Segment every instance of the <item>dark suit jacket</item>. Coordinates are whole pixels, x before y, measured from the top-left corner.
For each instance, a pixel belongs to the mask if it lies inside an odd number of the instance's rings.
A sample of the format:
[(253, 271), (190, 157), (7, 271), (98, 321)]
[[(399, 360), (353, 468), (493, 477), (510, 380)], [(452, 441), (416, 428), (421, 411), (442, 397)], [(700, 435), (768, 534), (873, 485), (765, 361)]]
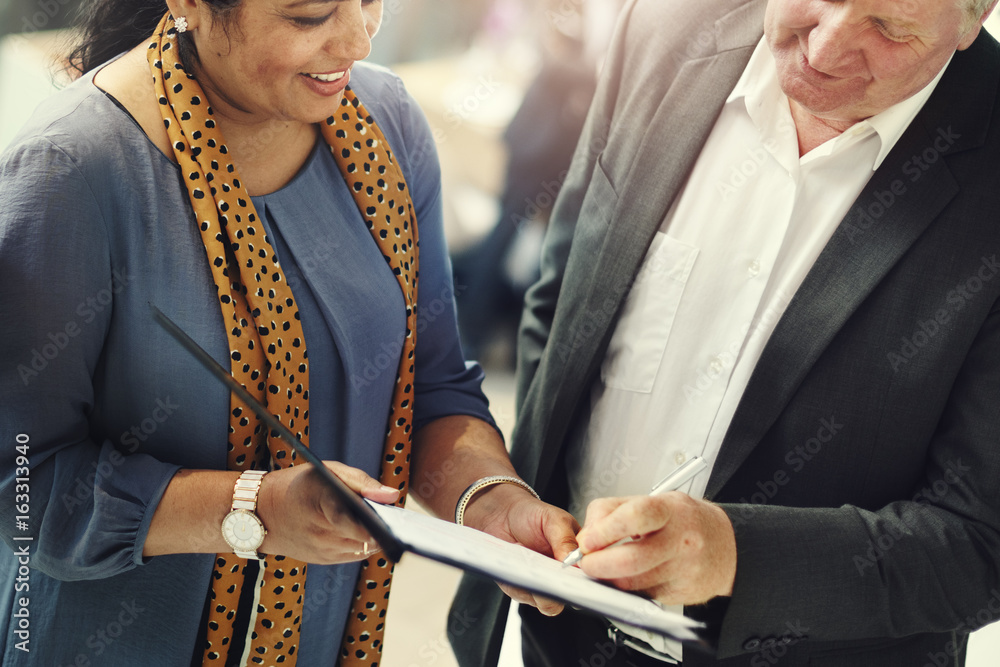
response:
[[(690, 654), (684, 664), (910, 667), (963, 664), (966, 633), (1000, 617), (1000, 165), (1000, 47), (984, 32), (969, 50), (957, 53), (934, 93), (869, 182), (823, 251), (774, 330), (744, 393), (709, 481), (707, 498), (722, 504), (736, 527), (738, 565), (733, 598), (716, 613), (718, 664)], [(568, 179), (557, 204), (545, 244), (541, 281), (528, 293), (519, 340), (518, 422), (513, 438), (513, 457), (519, 473), (550, 502), (565, 502), (564, 449), (575, 417), (589, 406), (589, 394), (626, 295), (648, 247), (761, 35), (764, 0), (638, 0), (627, 7)], [(494, 664), (506, 603), (491, 586), (466, 579), (453, 609), (468, 621), (453, 642), (462, 665)], [(780, 650), (771, 645), (783, 636), (792, 641)]]

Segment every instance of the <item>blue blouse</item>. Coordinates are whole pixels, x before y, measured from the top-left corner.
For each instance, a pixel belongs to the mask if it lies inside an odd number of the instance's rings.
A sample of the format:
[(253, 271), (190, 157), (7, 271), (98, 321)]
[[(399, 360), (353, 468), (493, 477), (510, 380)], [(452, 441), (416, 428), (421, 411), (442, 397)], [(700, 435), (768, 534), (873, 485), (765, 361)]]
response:
[[(178, 167), (162, 154), (129, 116), (93, 84), (93, 72), (45, 102), (0, 160), (0, 533), (11, 549), (0, 549), (0, 648), (3, 665), (188, 665), (199, 633), (214, 557), (192, 554), (142, 558), (142, 550), (152, 516), (166, 485), (178, 468), (225, 469), (230, 395), (152, 320), (148, 304), (153, 302), (228, 368), (228, 345), (205, 252)], [(403, 298), (329, 152), (321, 140), (298, 175), (278, 192), (253, 198), (298, 303), (310, 358), (310, 445), (323, 459), (337, 459), (377, 477), (405, 324)], [(457, 333), (453, 290), (441, 219), (440, 175), (435, 148), (425, 119), (394, 74), (361, 64), (353, 70), (352, 86), (386, 135), (408, 181), (418, 220), (420, 251), (415, 396), (415, 428), (446, 415), (469, 414), (491, 423), (478, 365), (464, 363)], [(335, 661), (359, 565), (309, 566), (299, 665), (332, 665)], [(16, 476), (29, 477), (27, 529), (18, 529), (17, 492)], [(27, 598), (30, 654), (17, 649), (21, 597)], [(19, 583), (17, 549), (30, 545), (30, 573)], [(27, 443), (30, 474), (16, 470), (18, 436)]]

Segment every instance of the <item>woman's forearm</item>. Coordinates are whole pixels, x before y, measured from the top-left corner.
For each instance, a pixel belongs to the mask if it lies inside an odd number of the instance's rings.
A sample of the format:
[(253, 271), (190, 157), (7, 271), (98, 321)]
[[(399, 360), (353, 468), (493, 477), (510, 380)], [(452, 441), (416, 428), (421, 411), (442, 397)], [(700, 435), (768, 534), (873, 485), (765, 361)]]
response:
[[(440, 518), (452, 520), (459, 497), (469, 485), (484, 477), (496, 475), (517, 476), (501, 437), (491, 425), (475, 417), (458, 415), (438, 419), (424, 426), (415, 436), (411, 464), (410, 493), (426, 508)], [(511, 499), (527, 493), (523, 488), (508, 483), (485, 488), (474, 496), (466, 511), (466, 524), (477, 526), (479, 519), (505, 504)]]
[(147, 557), (178, 553), (223, 553), (231, 550), (221, 534), (222, 521), (231, 508), (234, 486), (240, 475), (239, 471), (219, 471), (182, 469), (175, 474), (164, 493), (154, 514), (143, 549), (143, 556)]

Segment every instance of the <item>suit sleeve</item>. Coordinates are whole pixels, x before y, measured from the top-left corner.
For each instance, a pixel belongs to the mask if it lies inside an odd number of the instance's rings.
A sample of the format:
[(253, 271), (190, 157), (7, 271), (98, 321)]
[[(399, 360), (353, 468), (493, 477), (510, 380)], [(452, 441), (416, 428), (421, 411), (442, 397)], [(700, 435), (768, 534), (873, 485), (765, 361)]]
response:
[(928, 451), (924, 477), (912, 490), (912, 495), (873, 511), (849, 505), (836, 508), (804, 508), (763, 505), (723, 505), (736, 530), (738, 557), (734, 593), (723, 620), (719, 644), (720, 659), (746, 652), (748, 640), (772, 637), (826, 641), (905, 636), (929, 632), (968, 633), (1000, 618), (1000, 457), (997, 453), (1000, 431), (996, 408), (1000, 385), (1000, 306), (995, 304), (966, 356)]

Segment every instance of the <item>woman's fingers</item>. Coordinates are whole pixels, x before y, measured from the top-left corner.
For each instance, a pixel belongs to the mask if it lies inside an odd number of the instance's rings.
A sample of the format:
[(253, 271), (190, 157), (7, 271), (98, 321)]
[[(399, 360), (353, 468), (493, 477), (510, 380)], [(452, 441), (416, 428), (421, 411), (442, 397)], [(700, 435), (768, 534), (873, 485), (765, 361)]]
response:
[(564, 606), (563, 604), (542, 596), (536, 595), (526, 590), (505, 584), (497, 583), (501, 590), (518, 603), (536, 607), (543, 615), (550, 616), (555, 616), (562, 612)]
[(399, 490), (383, 485), (378, 481), (361, 470), (335, 461), (326, 461), (326, 466), (351, 489), (366, 498), (384, 504), (395, 502), (399, 496)]
[[(272, 472), (265, 476), (258, 512), (269, 532), (261, 549), (266, 553), (280, 554), (308, 562), (330, 564), (360, 560), (378, 551), (380, 547), (371, 536), (348, 512), (317, 470), (307, 463)], [(399, 491), (384, 486), (361, 470), (336, 462), (326, 462), (326, 466), (352, 490), (376, 502), (390, 503), (398, 499)]]

